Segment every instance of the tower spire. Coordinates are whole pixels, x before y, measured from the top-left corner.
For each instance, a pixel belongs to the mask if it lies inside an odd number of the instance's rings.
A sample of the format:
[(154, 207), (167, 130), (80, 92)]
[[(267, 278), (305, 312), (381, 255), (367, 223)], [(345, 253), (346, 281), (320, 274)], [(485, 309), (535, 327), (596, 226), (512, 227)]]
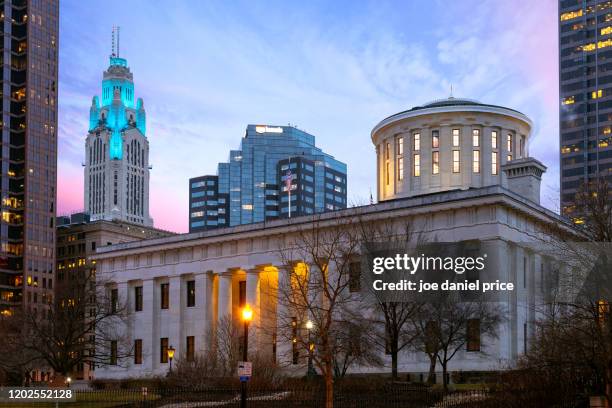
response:
[(113, 25), (112, 32), (112, 52), (111, 56), (114, 57), (119, 57), (120, 51), (120, 27), (115, 25)]

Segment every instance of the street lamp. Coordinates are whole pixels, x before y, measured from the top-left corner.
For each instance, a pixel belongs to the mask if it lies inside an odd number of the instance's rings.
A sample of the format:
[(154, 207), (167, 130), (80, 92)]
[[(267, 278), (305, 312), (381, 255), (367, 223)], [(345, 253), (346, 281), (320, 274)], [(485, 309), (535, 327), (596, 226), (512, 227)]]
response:
[[(253, 318), (253, 311), (249, 304), (245, 304), (241, 312), (241, 316), (243, 321), (244, 327), (243, 352), (243, 361), (246, 362), (248, 358), (248, 330), (249, 324)], [(246, 381), (241, 381), (241, 399), (240, 408), (246, 408), (246, 400), (247, 396)]]
[(169, 372), (172, 373), (172, 361), (174, 357), (175, 351), (174, 347), (171, 344), (170, 346), (167, 350), (167, 353), (170, 365)]
[(310, 378), (315, 377), (316, 373), (313, 366), (313, 360), (314, 344), (311, 339), (311, 332), (314, 326), (312, 321), (309, 319), (306, 323), (306, 328), (308, 331), (308, 364), (307, 377)]
[(72, 381), (71, 377), (68, 376), (66, 379), (67, 386), (69, 389)]

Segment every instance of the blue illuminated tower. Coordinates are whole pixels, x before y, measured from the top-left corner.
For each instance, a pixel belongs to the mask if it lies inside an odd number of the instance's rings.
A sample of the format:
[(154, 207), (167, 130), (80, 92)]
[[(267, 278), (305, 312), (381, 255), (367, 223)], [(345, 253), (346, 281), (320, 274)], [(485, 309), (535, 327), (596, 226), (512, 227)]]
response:
[(126, 59), (119, 57), (118, 40), (115, 48), (115, 30), (113, 36), (113, 51), (110, 57), (110, 65), (103, 74), (101, 99), (97, 96), (93, 97), (90, 112), (89, 128), (86, 143), (85, 186), (84, 202), (86, 211), (90, 213), (91, 219), (120, 220), (150, 226), (154, 223), (149, 215), (149, 145), (146, 135), (146, 116), (142, 98), (135, 99), (133, 76), (128, 67)]

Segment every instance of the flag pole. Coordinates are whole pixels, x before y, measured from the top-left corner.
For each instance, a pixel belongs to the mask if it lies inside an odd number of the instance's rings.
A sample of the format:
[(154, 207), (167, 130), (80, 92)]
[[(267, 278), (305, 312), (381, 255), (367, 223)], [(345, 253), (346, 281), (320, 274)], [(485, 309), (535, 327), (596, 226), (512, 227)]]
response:
[(289, 157), (288, 162), (288, 171), (289, 173), (287, 186), (288, 190), (288, 218), (291, 218), (291, 194), (292, 180), (292, 176), (290, 167), (290, 163), (291, 157)]

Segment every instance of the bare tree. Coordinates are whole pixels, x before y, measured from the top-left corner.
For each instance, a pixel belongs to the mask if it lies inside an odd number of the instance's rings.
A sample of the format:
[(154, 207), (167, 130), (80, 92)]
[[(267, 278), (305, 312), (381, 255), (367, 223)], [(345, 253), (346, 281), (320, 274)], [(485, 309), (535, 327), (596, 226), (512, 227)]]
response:
[[(417, 337), (417, 332), (411, 322), (420, 307), (420, 303), (406, 299), (391, 300), (380, 292), (373, 290), (371, 286), (368, 286), (365, 298), (373, 311), (372, 321), (378, 328), (378, 346), (391, 356), (391, 370), (393, 379), (398, 379), (398, 362), (400, 352), (410, 347)], [(359, 226), (363, 252), (370, 255), (381, 250), (381, 244), (385, 252), (398, 253), (406, 251), (410, 245), (419, 246), (425, 242), (424, 236), (420, 233), (416, 232), (409, 223), (403, 224), (398, 234), (392, 222), (374, 223), (360, 220)], [(364, 270), (363, 273), (371, 273)]]
[(448, 391), (448, 365), (460, 350), (483, 352), (482, 337), (494, 339), (498, 337), (499, 326), (504, 321), (505, 311), (499, 303), (485, 301), (482, 297), (476, 298), (462, 299), (458, 293), (439, 291), (420, 307), (418, 312), (415, 316), (413, 323), (418, 330), (420, 349), (428, 354), (431, 360), (435, 355), (442, 368), (444, 390)]
[[(292, 344), (291, 359), (296, 360), (299, 356), (310, 353), (314, 364), (321, 373), (325, 381), (326, 397), (326, 408), (333, 408), (333, 393), (336, 355), (339, 344), (343, 343), (343, 333), (353, 320), (359, 297), (350, 291), (350, 263), (358, 254), (359, 240), (353, 225), (336, 221), (326, 222), (316, 220), (311, 223), (309, 228), (295, 231), (293, 240), (281, 249), (279, 256), (287, 271), (279, 281), (278, 296), (280, 326), (279, 334)], [(313, 324), (308, 336), (305, 332), (305, 324), (309, 319)]]
[(573, 220), (578, 224), (584, 226), (589, 233), (591, 240), (598, 242), (612, 242), (612, 192), (605, 178), (601, 177), (582, 184), (575, 196), (575, 205), (574, 212), (576, 216)]
[(104, 365), (121, 365), (124, 360), (132, 354), (132, 348), (124, 334), (118, 330), (126, 316), (125, 304), (119, 298), (117, 293), (104, 282), (96, 282), (94, 275), (69, 275), (67, 280), (56, 287), (56, 298), (36, 313), (31, 309), (17, 309), (14, 314), (0, 319), (0, 332), (8, 333), (3, 339), (4, 343), (1, 352), (0, 364), (8, 371), (27, 366), (45, 366), (64, 376), (75, 370), (79, 364)]

